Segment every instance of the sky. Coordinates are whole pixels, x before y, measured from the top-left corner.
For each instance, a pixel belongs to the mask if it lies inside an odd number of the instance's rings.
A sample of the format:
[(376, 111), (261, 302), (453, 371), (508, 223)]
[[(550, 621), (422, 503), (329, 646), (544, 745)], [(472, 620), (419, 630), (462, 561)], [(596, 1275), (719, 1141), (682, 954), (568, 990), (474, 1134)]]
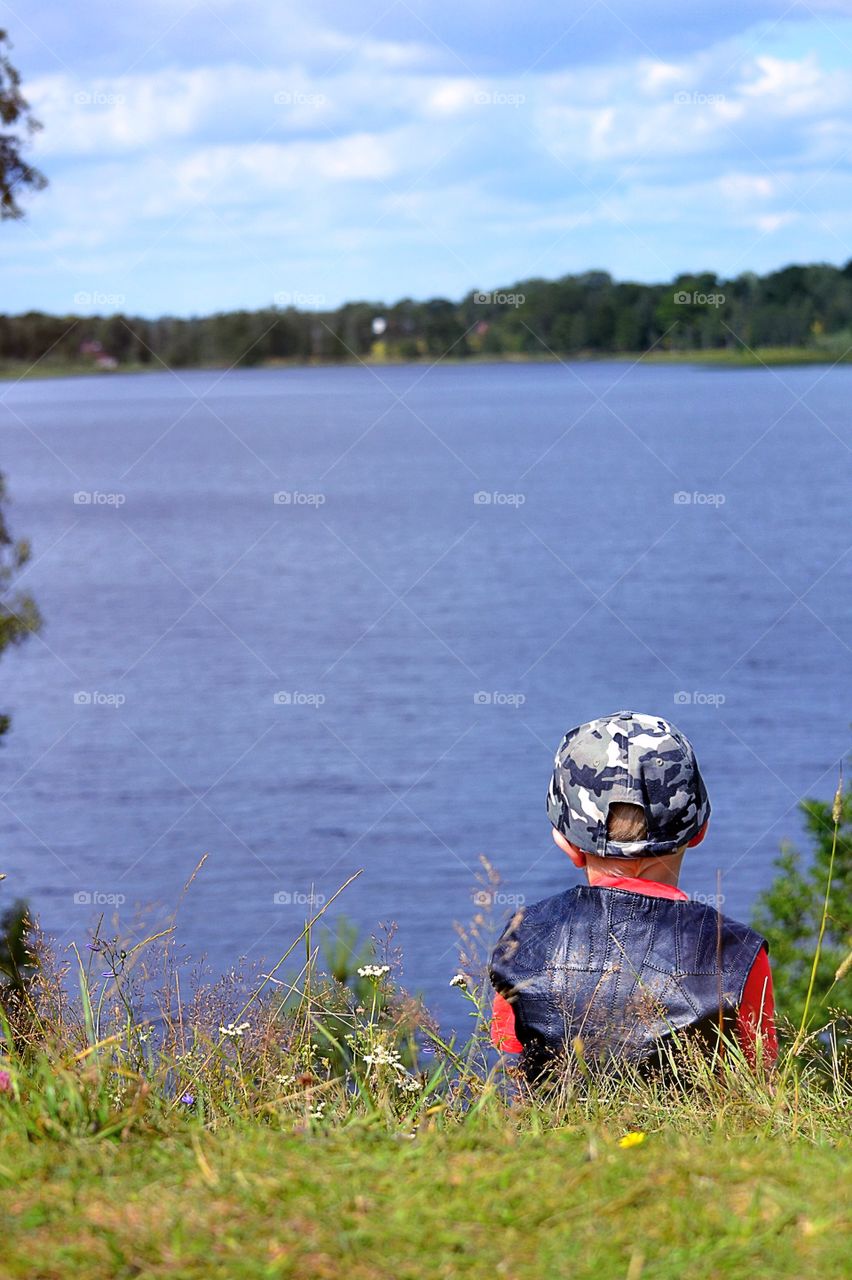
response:
[(847, 262), (852, 249), (852, 0), (810, 0), (809, 4), (733, 0), (555, 0), (529, 7), (512, 0), (278, 0), (134, 0), (130, 3), (0, 0), (0, 25), (8, 31), (29, 102), (43, 126), (30, 151), (51, 186), (27, 200), (27, 219), (0, 227), (0, 312), (192, 314), (276, 304), (324, 309), (356, 298), (378, 303), (501, 288), (523, 279), (603, 269), (620, 279), (663, 282), (683, 271), (764, 272), (797, 261)]

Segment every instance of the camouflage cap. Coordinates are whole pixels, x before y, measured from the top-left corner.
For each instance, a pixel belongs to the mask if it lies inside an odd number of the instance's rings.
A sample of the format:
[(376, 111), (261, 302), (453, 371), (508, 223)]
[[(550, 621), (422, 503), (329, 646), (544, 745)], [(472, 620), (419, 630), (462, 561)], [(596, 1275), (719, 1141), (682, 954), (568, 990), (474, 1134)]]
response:
[[(678, 848), (696, 836), (710, 815), (710, 805), (692, 745), (676, 727), (659, 717), (621, 711), (579, 726), (566, 734), (556, 754), (554, 771), (547, 794), (547, 811), (552, 825), (577, 848), (601, 857), (624, 858), (659, 856)], [(646, 814), (647, 838), (638, 841), (618, 842), (607, 838), (607, 815), (612, 802), (632, 803), (641, 807)]]

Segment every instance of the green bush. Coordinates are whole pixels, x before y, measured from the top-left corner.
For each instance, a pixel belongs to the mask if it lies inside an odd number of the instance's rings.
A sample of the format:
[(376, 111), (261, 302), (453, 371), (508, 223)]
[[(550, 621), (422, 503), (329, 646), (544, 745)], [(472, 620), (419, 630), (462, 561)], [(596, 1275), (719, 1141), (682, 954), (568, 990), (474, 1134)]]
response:
[(807, 865), (794, 847), (785, 845), (775, 863), (777, 876), (757, 900), (753, 922), (769, 941), (777, 1007), (798, 1029), (804, 1015), (823, 918), (825, 926), (815, 972), (807, 1022), (822, 1026), (837, 1017), (839, 1033), (848, 1043), (852, 1001), (848, 974), (843, 968), (852, 948), (852, 789), (846, 788), (845, 793), (839, 789), (834, 805), (810, 798), (800, 804), (814, 849)]

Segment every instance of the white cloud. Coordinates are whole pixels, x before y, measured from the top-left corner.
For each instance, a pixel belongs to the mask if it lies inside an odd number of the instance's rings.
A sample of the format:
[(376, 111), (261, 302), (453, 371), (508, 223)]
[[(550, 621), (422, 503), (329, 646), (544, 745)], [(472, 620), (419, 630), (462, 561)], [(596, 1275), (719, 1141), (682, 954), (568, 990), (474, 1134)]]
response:
[[(345, 258), (327, 292), (342, 299), (375, 278), (372, 296), (445, 288), (487, 287), (498, 268), (504, 282), (534, 269), (543, 273), (624, 262), (634, 278), (663, 278), (684, 267), (724, 265), (767, 235), (792, 258), (808, 251), (805, 227), (815, 236), (832, 227), (821, 256), (839, 256), (837, 237), (852, 223), (852, 182), (841, 158), (852, 143), (852, 72), (845, 66), (826, 68), (824, 51), (793, 57), (725, 42), (650, 58), (646, 47), (614, 50), (609, 61), (553, 69), (543, 61), (526, 74), (466, 73), (423, 28), (415, 40), (374, 28), (352, 34), (298, 16), (284, 57), (272, 10), (251, 7), (252, 25), (244, 25), (242, 5), (220, 2), (213, 9), (237, 35), (219, 62), (185, 44), (185, 61), (156, 65), (160, 47), (123, 51), (136, 68), (117, 77), (76, 75), (67, 67), (26, 83), (27, 94), (45, 125), (36, 148), (53, 186), (35, 200), (27, 236), (10, 231), (0, 248), (0, 261), (13, 248), (42, 280), (43, 254), (54, 253), (62, 272), (118, 276), (144, 258), (143, 290), (160, 288), (165, 309), (178, 280), (238, 291), (250, 278), (241, 255), (315, 273), (330, 249)], [(794, 202), (798, 193), (818, 215), (805, 222)]]

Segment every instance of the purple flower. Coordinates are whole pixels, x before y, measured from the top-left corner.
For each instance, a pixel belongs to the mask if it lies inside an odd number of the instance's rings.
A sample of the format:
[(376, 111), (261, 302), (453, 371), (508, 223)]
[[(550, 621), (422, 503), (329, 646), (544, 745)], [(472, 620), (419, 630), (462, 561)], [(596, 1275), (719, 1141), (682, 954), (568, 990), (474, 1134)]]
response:
[(4, 1070), (0, 1070), (0, 1093), (4, 1093), (11, 1092), (12, 1088), (12, 1081), (10, 1073)]
[(191, 1093), (187, 1092), (181, 1097), (180, 1102), (185, 1106), (189, 1107), (193, 1106), (195, 1102), (195, 1096)]

